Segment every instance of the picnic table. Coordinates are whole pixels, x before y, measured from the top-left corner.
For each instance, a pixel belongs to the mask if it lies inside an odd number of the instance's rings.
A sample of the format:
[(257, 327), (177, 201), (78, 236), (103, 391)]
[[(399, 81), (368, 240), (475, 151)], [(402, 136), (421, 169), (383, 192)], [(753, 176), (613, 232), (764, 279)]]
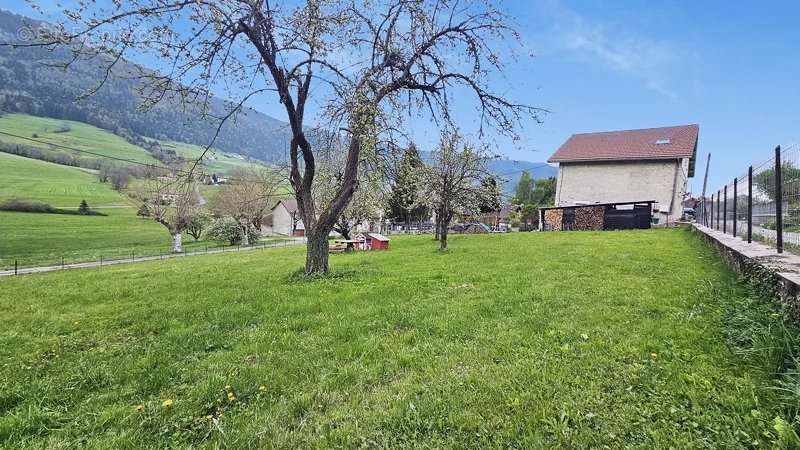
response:
[(356, 244), (362, 244), (365, 242), (362, 240), (355, 240), (351, 239), (349, 240), (338, 240), (334, 241), (336, 245), (337, 244), (341, 245), (345, 245), (345, 247), (344, 251), (348, 252), (353, 251), (358, 248)]

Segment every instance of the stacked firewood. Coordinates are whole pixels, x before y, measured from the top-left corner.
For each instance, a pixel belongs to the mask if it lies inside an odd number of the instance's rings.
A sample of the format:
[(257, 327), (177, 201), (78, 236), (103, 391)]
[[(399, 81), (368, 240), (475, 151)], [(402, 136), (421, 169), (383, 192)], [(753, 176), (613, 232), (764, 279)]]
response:
[(544, 211), (544, 226), (546, 230), (558, 231), (562, 231), (563, 214), (563, 210), (559, 209), (550, 209)]
[(601, 206), (593, 206), (591, 207), (580, 207), (575, 209), (574, 230), (602, 230), (604, 222), (604, 208)]

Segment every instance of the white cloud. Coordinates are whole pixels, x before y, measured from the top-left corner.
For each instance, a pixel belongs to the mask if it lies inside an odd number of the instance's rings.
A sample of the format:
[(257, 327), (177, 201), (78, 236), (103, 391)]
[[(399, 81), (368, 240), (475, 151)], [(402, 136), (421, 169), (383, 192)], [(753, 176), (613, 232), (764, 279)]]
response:
[(553, 43), (558, 50), (567, 52), (587, 62), (595, 62), (638, 79), (647, 88), (673, 99), (677, 98), (676, 93), (670, 89), (670, 82), (681, 56), (674, 47), (665, 42), (660, 42), (602, 21), (589, 19), (556, 2), (549, 4), (548, 13), (554, 21), (553, 29), (555, 38)]

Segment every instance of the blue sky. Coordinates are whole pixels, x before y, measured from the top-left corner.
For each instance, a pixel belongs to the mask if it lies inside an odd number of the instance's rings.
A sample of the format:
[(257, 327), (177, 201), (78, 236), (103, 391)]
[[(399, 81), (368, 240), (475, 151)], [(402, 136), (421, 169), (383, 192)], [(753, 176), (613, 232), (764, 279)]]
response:
[[(511, 158), (544, 162), (572, 133), (698, 123), (700, 127), (697, 174), (692, 182), (693, 192), (700, 193), (707, 152), (713, 153), (708, 188), (715, 189), (746, 171), (746, 166), (769, 159), (775, 146), (800, 142), (800, 38), (796, 29), (800, 11), (800, 2), (771, 2), (768, 7), (759, 7), (757, 2), (706, 1), (698, 2), (514, 0), (504, 3), (534, 58), (521, 58), (516, 65), (510, 65), (497, 85), (514, 100), (551, 110), (542, 124), (526, 123), (522, 131), (523, 140), (515, 145), (502, 143), (499, 152)], [(282, 120), (282, 109), (267, 96), (251, 105)], [(437, 132), (428, 124), (419, 124), (421, 141), (432, 141)], [(20, 1), (3, 7), (28, 15), (31, 11)], [(46, 8), (56, 3), (44, 0), (37, 2)]]
[(800, 12), (799, 2), (770, 3), (769, 7), (758, 7), (756, 2), (686, 1), (664, 2), (642, 1), (528, 2), (516, 1), (512, 7), (527, 41), (538, 55), (528, 70), (513, 74), (518, 80), (525, 101), (545, 106), (553, 111), (539, 128), (533, 128), (528, 135), (537, 159), (544, 159), (572, 133), (693, 123), (700, 124), (697, 173), (692, 183), (695, 193), (701, 190), (706, 153), (712, 152), (709, 188), (717, 188), (745, 171), (748, 165), (768, 159), (776, 145), (794, 143), (800, 138), (800, 41), (796, 27)]

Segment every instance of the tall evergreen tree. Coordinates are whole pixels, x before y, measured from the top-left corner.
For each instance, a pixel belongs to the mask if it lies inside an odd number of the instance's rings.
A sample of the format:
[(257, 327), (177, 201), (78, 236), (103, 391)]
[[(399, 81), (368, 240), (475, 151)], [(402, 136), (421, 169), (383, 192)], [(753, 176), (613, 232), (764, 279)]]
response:
[(79, 214), (88, 215), (92, 212), (88, 204), (84, 198), (80, 203), (78, 209)]
[(387, 218), (408, 224), (425, 220), (429, 217), (430, 212), (424, 201), (423, 195), (421, 195), (422, 183), (422, 173), (425, 166), (415, 145), (411, 144), (405, 151), (396, 171), (388, 203)]
[(523, 171), (515, 189), (514, 200), (515, 204), (528, 204), (532, 203), (533, 192), (534, 188), (534, 181), (527, 170)]
[(501, 193), (498, 187), (496, 179), (494, 176), (487, 176), (481, 180), (481, 190), (483, 193), (483, 197), (479, 207), (480, 212), (484, 214), (496, 212), (501, 208)]

